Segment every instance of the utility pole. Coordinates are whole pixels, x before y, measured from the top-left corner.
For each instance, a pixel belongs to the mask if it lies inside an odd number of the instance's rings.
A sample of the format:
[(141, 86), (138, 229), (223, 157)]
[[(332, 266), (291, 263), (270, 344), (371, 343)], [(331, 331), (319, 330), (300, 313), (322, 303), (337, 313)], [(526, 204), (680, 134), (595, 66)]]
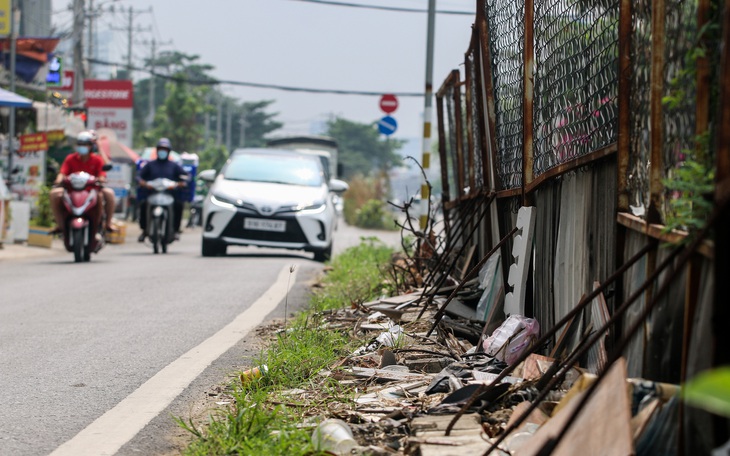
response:
[(74, 16), (73, 29), (72, 33), (73, 39), (73, 56), (75, 76), (72, 97), (74, 106), (85, 106), (85, 99), (83, 83), (85, 76), (83, 61), (83, 39), (84, 17), (84, 0), (74, 0), (73, 6)]
[(204, 141), (205, 147), (207, 147), (210, 139), (210, 104), (211, 100), (210, 91), (206, 95), (205, 107), (206, 107), (204, 118), (204, 126), (205, 130), (204, 137)]
[[(16, 18), (19, 14), (19, 9), (14, 1), (11, 0), (10, 31), (10, 91), (15, 93), (16, 67), (16, 53), (17, 27)], [(8, 160), (7, 179), (9, 180), (12, 175), (12, 165), (14, 150), (15, 128), (16, 114), (15, 107), (9, 106), (8, 133)]]
[(240, 147), (241, 148), (245, 147), (245, 134), (246, 128), (248, 125), (248, 123), (246, 119), (246, 110), (245, 106), (244, 106), (241, 113), (239, 122), (240, 126), (239, 148)]
[(146, 121), (148, 127), (153, 126), (156, 108), (155, 97), (156, 83), (155, 79), (156, 57), (157, 46), (164, 46), (172, 44), (172, 40), (162, 42), (158, 42), (154, 37), (149, 41), (143, 41), (139, 44), (150, 45), (149, 72), (150, 73), (148, 90), (149, 106), (149, 112)]
[(93, 29), (94, 25), (94, 17), (95, 13), (93, 4), (95, 0), (89, 0), (88, 17), (88, 33), (87, 42), (88, 40), (87, 49), (88, 73), (89, 77), (93, 77), (93, 64), (92, 60), (95, 58), (94, 53), (94, 33)]
[(219, 94), (217, 105), (216, 133), (216, 146), (220, 146), (222, 143), (222, 117), (223, 95)]
[(133, 80), (132, 73), (132, 54), (133, 32), (134, 10), (130, 5), (129, 10), (128, 27), (127, 32), (128, 30), (127, 63), (128, 79)]
[(226, 103), (227, 118), (226, 121), (226, 148), (229, 154), (231, 153), (232, 149), (232, 108), (232, 104), (229, 99)]
[(149, 100), (149, 110), (148, 114), (149, 116), (147, 124), (148, 127), (152, 127), (154, 121), (155, 113), (155, 80), (154, 75), (156, 52), (156, 42), (155, 38), (152, 38), (151, 43), (151, 51), (149, 64), (150, 68), (150, 74), (148, 82), (149, 88), (149, 92), (148, 96)]
[[(427, 32), (427, 40), (425, 94), (422, 158), (422, 166), (424, 170), (429, 169), (430, 165), (431, 131), (432, 107), (433, 89), (432, 83), (433, 77), (434, 33), (435, 29), (435, 18), (436, 0), (429, 0), (428, 7)], [(425, 229), (428, 218), (428, 211), (430, 196), (430, 191), (428, 183), (423, 183), (421, 187), (421, 208), (419, 221), (421, 229)]]
[(132, 71), (133, 57), (132, 49), (133, 43), (133, 34), (136, 32), (142, 32), (151, 31), (150, 27), (143, 28), (134, 26), (134, 21), (135, 17), (141, 14), (152, 12), (152, 7), (145, 10), (136, 10), (130, 6), (127, 12), (128, 15), (127, 20), (128, 25), (125, 27), (118, 27), (120, 28), (111, 27), (114, 30), (127, 32), (127, 50), (126, 63), (128, 74), (128, 79), (133, 79), (133, 69)]

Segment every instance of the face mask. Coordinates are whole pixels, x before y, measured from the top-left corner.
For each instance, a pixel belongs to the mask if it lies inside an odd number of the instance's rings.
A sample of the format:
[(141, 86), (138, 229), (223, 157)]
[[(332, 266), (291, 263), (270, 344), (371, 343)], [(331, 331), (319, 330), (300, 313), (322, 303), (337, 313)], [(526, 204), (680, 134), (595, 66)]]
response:
[(167, 160), (169, 152), (164, 150), (159, 150), (161, 151), (157, 151), (157, 159), (162, 160)]
[(76, 147), (76, 151), (81, 155), (85, 155), (89, 154), (90, 150), (89, 146), (83, 146), (79, 145)]

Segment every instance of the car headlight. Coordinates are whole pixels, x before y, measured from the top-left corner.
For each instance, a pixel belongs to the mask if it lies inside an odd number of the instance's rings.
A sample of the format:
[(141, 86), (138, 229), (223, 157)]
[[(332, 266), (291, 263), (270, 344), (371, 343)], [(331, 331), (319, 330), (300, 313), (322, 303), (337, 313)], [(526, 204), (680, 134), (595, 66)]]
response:
[(230, 199), (214, 193), (211, 197), (211, 202), (216, 205), (222, 207), (231, 209), (235, 208), (236, 205), (234, 201)]
[(326, 205), (326, 203), (323, 199), (318, 201), (314, 201), (307, 205), (301, 205), (299, 206), (299, 210), (304, 211), (308, 211), (319, 212), (324, 210)]

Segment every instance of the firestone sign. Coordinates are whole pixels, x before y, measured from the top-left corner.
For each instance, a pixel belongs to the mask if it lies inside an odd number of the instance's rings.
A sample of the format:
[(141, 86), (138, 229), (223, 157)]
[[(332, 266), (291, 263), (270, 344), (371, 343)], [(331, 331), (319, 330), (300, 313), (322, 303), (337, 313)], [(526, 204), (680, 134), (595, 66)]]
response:
[(133, 81), (109, 80), (84, 80), (84, 87), (87, 109), (87, 122), (88, 128), (96, 130), (109, 129), (115, 131), (118, 141), (131, 148), (133, 133), (132, 127), (133, 121)]

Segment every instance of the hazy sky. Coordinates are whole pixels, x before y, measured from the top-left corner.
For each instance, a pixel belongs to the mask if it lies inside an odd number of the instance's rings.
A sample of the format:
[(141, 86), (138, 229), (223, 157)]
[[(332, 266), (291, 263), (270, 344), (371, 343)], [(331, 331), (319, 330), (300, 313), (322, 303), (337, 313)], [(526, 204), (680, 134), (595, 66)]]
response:
[[(388, 92), (424, 92), (427, 19), (426, 13), (398, 12), (346, 7), (287, 0), (126, 0), (108, 1), (94, 0), (95, 5), (131, 6), (140, 11), (152, 7), (152, 12), (135, 15), (135, 27), (151, 28), (151, 32), (136, 32), (133, 53), (137, 63), (149, 55), (150, 47), (141, 43), (154, 37), (159, 42), (173, 42), (161, 49), (201, 55), (201, 62), (216, 66), (213, 73), (218, 79), (309, 88)], [(384, 115), (378, 108), (378, 96), (312, 94), (246, 87), (223, 86), (224, 93), (244, 101), (275, 99), (272, 109), (285, 124), (283, 133), (310, 133), (311, 124), (326, 121), (332, 114), (364, 123), (375, 121)], [(438, 88), (451, 69), (461, 68), (470, 39), (476, 1), (471, 0), (437, 0), (437, 9), (470, 12), (466, 15), (437, 14), (435, 27), (434, 90)], [(392, 137), (406, 139), (422, 137), (424, 97), (401, 97), (399, 108), (393, 115), (398, 122), (398, 130)], [(428, 0), (342, 0), (349, 3), (419, 9), (427, 10)], [(60, 28), (68, 26), (72, 17), (65, 11), (71, 0), (54, 0), (54, 23)], [(96, 21), (101, 30), (127, 26), (126, 15), (106, 13)], [(127, 40), (125, 31), (114, 31), (111, 59), (121, 61), (126, 53)], [(147, 76), (137, 73), (137, 79)]]

